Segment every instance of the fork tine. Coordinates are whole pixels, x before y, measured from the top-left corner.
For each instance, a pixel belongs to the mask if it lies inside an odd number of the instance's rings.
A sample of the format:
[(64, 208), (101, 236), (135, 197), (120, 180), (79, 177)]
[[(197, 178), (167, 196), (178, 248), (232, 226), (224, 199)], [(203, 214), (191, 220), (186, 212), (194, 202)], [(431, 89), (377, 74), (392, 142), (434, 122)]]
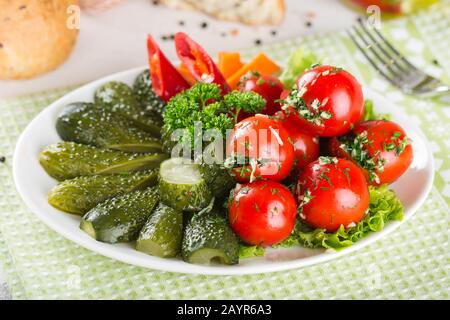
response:
[[(347, 30), (347, 34), (349, 35), (351, 39), (365, 57), (374, 68), (387, 80), (392, 84), (396, 86), (398, 85), (395, 80), (382, 69), (379, 66), (368, 53), (366, 49), (365, 50), (365, 45), (360, 43), (350, 30)], [(355, 31), (355, 32), (358, 37), (360, 36)], [(352, 30), (355, 30), (353, 27)]]
[(362, 46), (364, 51), (369, 55), (369, 52), (372, 56), (372, 60), (377, 63), (377, 69), (382, 69), (385, 76), (390, 78), (394, 82), (402, 79), (403, 70), (396, 70), (392, 67), (392, 63), (380, 55), (380, 53), (378, 52), (376, 44), (372, 43), (368, 40), (360, 29), (356, 26), (354, 26), (353, 29), (355, 33), (359, 38), (360, 40), (364, 45)]
[(422, 72), (418, 69), (412, 64), (396, 49), (392, 45), (377, 29), (378, 28), (373, 28), (374, 32), (385, 45), (395, 54), (398, 59), (399, 59), (404, 63), (410, 68), (416, 72)]
[[(383, 59), (386, 64), (393, 66), (398, 69), (404, 74), (408, 74), (412, 71), (409, 65), (404, 65), (400, 63), (403, 57), (397, 52), (393, 54), (388, 52), (389, 48), (392, 47), (384, 38), (380, 40), (375, 38), (374, 31), (377, 31), (375, 26), (369, 28), (363, 20), (358, 20), (358, 24), (360, 25), (361, 29), (364, 33), (364, 34), (368, 36), (372, 42), (372, 46), (376, 46), (383, 55), (384, 55), (385, 59)], [(400, 76), (403, 74), (399, 74)], [(382, 45), (385, 44), (386, 46)]]

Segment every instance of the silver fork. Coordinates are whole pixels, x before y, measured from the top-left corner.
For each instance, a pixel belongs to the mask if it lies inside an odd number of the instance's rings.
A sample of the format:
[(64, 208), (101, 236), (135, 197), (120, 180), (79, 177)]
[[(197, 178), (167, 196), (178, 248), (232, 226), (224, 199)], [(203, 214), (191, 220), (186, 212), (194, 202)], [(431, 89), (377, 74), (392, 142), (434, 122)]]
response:
[(439, 80), (418, 69), (405, 58), (379, 31), (376, 26), (369, 25), (363, 19), (359, 19), (357, 24), (347, 31), (351, 39), (373, 67), (387, 80), (395, 86), (401, 89), (404, 93), (426, 96), (436, 96), (450, 93), (450, 87)]

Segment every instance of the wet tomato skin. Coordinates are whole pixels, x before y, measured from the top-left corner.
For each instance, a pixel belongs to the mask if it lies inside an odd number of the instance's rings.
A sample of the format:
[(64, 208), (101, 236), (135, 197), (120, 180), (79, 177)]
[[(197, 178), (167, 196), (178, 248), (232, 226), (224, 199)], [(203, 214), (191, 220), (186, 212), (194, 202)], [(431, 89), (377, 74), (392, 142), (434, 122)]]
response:
[(319, 111), (327, 112), (331, 115), (329, 119), (321, 119), (319, 123), (315, 123), (302, 116), (291, 106), (286, 109), (295, 114), (298, 124), (306, 130), (312, 135), (317, 135), (323, 137), (329, 137), (342, 135), (350, 131), (352, 127), (360, 121), (364, 113), (364, 100), (361, 86), (353, 75), (346, 71), (327, 65), (323, 65), (311, 69), (302, 74), (297, 81), (297, 86), (298, 90), (304, 92), (301, 96), (309, 110), (313, 111), (314, 100), (320, 103)]
[(362, 220), (369, 205), (369, 195), (367, 183), (364, 175), (359, 167), (351, 161), (343, 159), (337, 159), (337, 163), (323, 163), (320, 159), (306, 166), (299, 176), (297, 188), (298, 196), (298, 201), (301, 207), (299, 211), (300, 217), (304, 222), (313, 227), (325, 229), (329, 232), (335, 232), (341, 225), (348, 227)]
[(319, 139), (317, 136), (313, 136), (298, 127), (291, 117), (287, 116), (284, 111), (280, 111), (275, 114), (275, 119), (279, 121), (288, 132), (290, 139), (290, 141), (294, 148), (295, 168), (297, 171), (303, 168), (308, 164), (313, 161), (317, 159), (319, 155)]
[(245, 156), (250, 159), (255, 159), (260, 161), (256, 166), (254, 172), (250, 165), (237, 165), (230, 170), (232, 174), (238, 182), (242, 183), (249, 182), (252, 177), (252, 170), (254, 179), (267, 179), (275, 181), (281, 181), (289, 175), (294, 162), (294, 149), (292, 145), (289, 141), (289, 135), (285, 128), (276, 121), (264, 115), (258, 115), (247, 118), (236, 124), (229, 137), (227, 147), (227, 157)]
[[(413, 160), (413, 152), (411, 144), (407, 144), (403, 150), (399, 153), (394, 150), (388, 150), (390, 146), (398, 146), (403, 139), (407, 138), (404, 130), (395, 122), (383, 120), (372, 120), (359, 123), (352, 132), (355, 136), (366, 131), (368, 136), (369, 144), (365, 145), (365, 149), (371, 157), (376, 159), (380, 158), (384, 160), (383, 171), (375, 171), (380, 181), (369, 181), (369, 176), (368, 171), (361, 167), (365, 175), (368, 180), (369, 184), (374, 185), (390, 184), (399, 178), (409, 167)], [(328, 141), (328, 150), (332, 155), (345, 158), (354, 161), (348, 153), (340, 147), (341, 143), (336, 136)]]
[[(275, 76), (271, 75), (261, 75), (257, 73), (251, 72), (248, 74), (243, 76), (238, 85), (238, 90), (243, 92), (247, 92), (252, 91), (257, 93), (263, 97), (266, 101), (266, 105), (264, 109), (259, 113), (263, 114), (272, 115), (280, 110), (280, 104), (278, 101), (283, 90), (283, 86), (279, 79)], [(238, 120), (241, 120), (252, 115), (247, 114), (243, 112), (241, 116), (241, 113)]]
[(295, 223), (297, 209), (295, 199), (289, 190), (283, 185), (279, 183), (271, 181), (257, 181), (242, 185), (238, 185), (230, 201), (228, 209), (230, 226), (240, 239), (246, 243), (252, 245), (256, 245), (269, 246), (280, 242), (289, 237), (294, 227)]

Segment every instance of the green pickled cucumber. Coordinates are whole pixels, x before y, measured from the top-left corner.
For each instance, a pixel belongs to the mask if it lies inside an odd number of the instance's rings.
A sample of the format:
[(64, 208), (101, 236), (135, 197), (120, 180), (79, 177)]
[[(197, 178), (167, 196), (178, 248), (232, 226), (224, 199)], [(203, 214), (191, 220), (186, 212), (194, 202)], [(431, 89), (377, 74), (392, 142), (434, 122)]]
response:
[(132, 90), (127, 84), (120, 82), (112, 81), (103, 85), (97, 89), (94, 95), (94, 102), (100, 107), (108, 108), (112, 112), (130, 120), (136, 125), (155, 136), (160, 138), (160, 126), (158, 122), (146, 114), (145, 110), (141, 107)]
[(199, 211), (207, 206), (213, 197), (208, 186), (200, 173), (199, 165), (194, 163), (190, 159), (178, 158), (171, 158), (161, 163), (160, 170), (159, 186), (161, 201), (165, 204), (179, 211)]
[(149, 170), (140, 172), (125, 174), (98, 175), (92, 176), (85, 176), (63, 181), (52, 189), (48, 196), (48, 202), (54, 207), (64, 212), (82, 215), (100, 203), (110, 198), (136, 190), (144, 189), (157, 183), (158, 170)]
[(137, 240), (136, 245), (137, 250), (154, 256), (163, 257), (175, 257), (180, 253), (183, 233), (183, 213), (165, 205), (161, 202), (153, 211), (141, 231)]
[(154, 92), (150, 75), (148, 68), (137, 76), (134, 82), (133, 87), (133, 91), (138, 100), (141, 105), (149, 115), (160, 119), (160, 121), (162, 120), (163, 110), (165, 105), (161, 98)]
[(182, 258), (187, 262), (195, 264), (210, 264), (216, 262), (224, 264), (237, 264), (239, 261), (239, 240), (230, 227), (227, 220), (224, 216), (214, 210), (210, 212), (201, 214), (195, 214), (187, 225), (184, 233), (182, 245)]
[(222, 199), (229, 195), (230, 190), (234, 187), (236, 183), (234, 179), (229, 173), (229, 171), (222, 166), (218, 164), (210, 164), (202, 163), (199, 168), (202, 176), (209, 187), (213, 196), (217, 199)]
[(160, 152), (162, 149), (161, 143), (147, 132), (133, 125), (131, 121), (113, 114), (109, 109), (95, 107), (92, 103), (77, 102), (65, 106), (63, 110), (57, 119), (56, 124), (56, 129), (59, 135), (63, 140), (92, 145), (101, 148), (106, 148), (130, 152)]
[(163, 154), (151, 154), (129, 153), (119, 151), (104, 149), (100, 149), (90, 146), (79, 144), (72, 142), (60, 142), (55, 144), (45, 147), (39, 155), (39, 162), (46, 172), (52, 177), (60, 181), (74, 178), (80, 176), (84, 176), (119, 173), (120, 174), (149, 169), (157, 168), (162, 161), (168, 157)]
[(109, 199), (93, 208), (84, 215), (80, 224), (80, 228), (96, 240), (109, 243), (128, 242), (136, 240), (140, 231), (159, 200), (157, 188), (147, 188), (149, 189), (135, 191), (113, 198)]

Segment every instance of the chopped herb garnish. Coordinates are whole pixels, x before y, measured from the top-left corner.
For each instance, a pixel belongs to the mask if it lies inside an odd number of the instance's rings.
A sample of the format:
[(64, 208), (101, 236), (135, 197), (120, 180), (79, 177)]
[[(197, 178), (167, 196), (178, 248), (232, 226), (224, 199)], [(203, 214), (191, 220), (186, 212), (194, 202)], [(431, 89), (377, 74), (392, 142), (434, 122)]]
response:
[(337, 164), (338, 160), (336, 157), (330, 157), (320, 156), (318, 159), (320, 165), (329, 164)]
[(265, 83), (265, 82), (264, 78), (261, 77), (257, 79), (256, 84), (257, 85), (261, 85)]
[(333, 185), (330, 179), (327, 174), (330, 170), (329, 168), (325, 168), (319, 173), (318, 178), (321, 179), (326, 180), (330, 186), (334, 186)]
[(311, 201), (313, 197), (309, 189), (307, 188), (305, 188), (302, 195), (299, 196), (299, 205), (297, 211), (299, 214), (301, 216), (303, 212), (303, 206), (307, 204)]
[[(287, 110), (290, 106), (304, 119), (317, 125), (322, 125), (324, 121), (332, 118), (332, 113), (327, 110), (321, 110), (322, 104), (318, 99), (315, 99), (311, 102), (309, 107), (304, 101), (303, 96), (307, 90), (304, 86), (299, 89), (294, 88), (290, 93), (288, 97), (282, 102), (282, 109)], [(327, 102), (328, 100), (324, 101)]]
[(369, 181), (379, 182), (379, 178), (377, 174), (384, 171), (384, 167), (385, 161), (381, 156), (379, 151), (375, 153), (372, 158), (366, 149), (366, 147), (372, 143), (368, 138), (368, 134), (366, 130), (357, 135), (351, 134), (340, 137), (339, 140), (343, 143), (339, 146), (350, 155), (360, 166), (368, 171), (369, 177)]
[(394, 140), (399, 138), (401, 136), (401, 132), (397, 131), (396, 131), (392, 134), (391, 139), (392, 139)]
[(240, 189), (239, 192), (240, 193), (245, 194), (249, 194), (247, 193), (251, 190), (250, 189), (249, 187), (244, 187)]
[(274, 195), (278, 193), (279, 191), (279, 189), (275, 188), (271, 188), (270, 191), (272, 195)]
[(343, 173), (346, 177), (348, 185), (350, 185), (350, 179), (349, 172), (350, 168), (346, 167), (348, 168), (344, 168)]

